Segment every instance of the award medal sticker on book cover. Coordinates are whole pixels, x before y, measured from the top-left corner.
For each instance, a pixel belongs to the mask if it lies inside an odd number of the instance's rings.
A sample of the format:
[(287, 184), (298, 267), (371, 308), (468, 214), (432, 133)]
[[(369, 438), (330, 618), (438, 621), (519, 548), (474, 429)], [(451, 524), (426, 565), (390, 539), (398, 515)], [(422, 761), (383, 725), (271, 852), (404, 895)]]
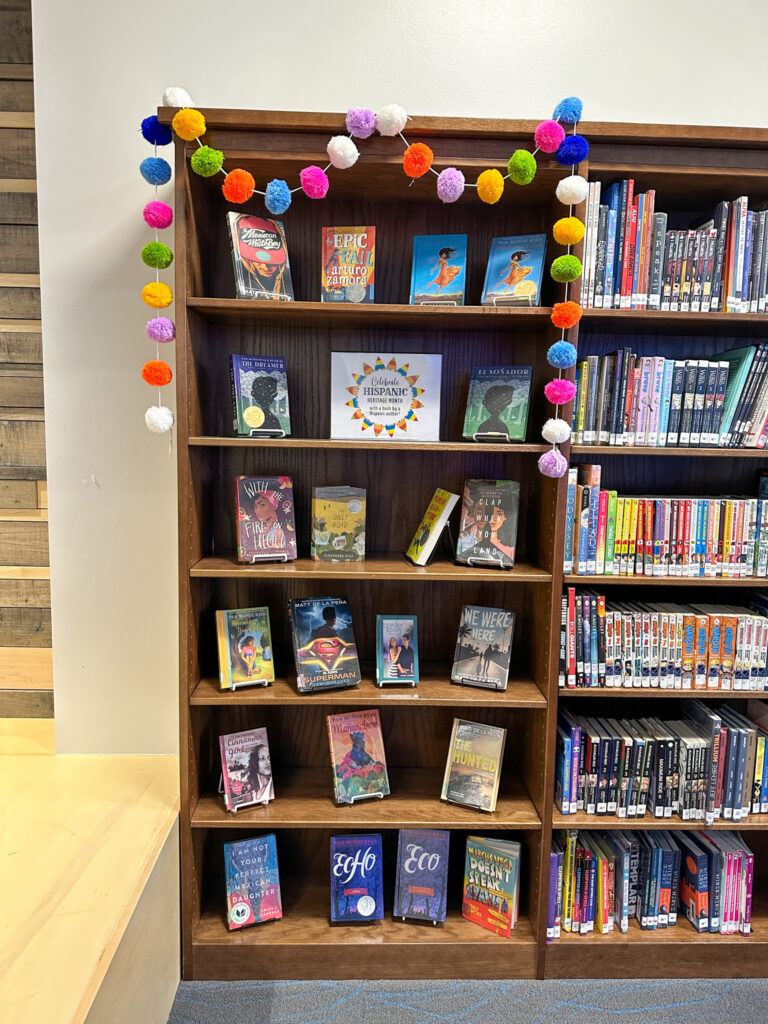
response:
[(537, 306), (540, 301), (540, 292), (547, 238), (545, 234), (493, 238), (481, 300), (481, 305), (514, 305)]
[(366, 489), (343, 485), (334, 487), (317, 487), (313, 489), (311, 556), (313, 560), (333, 562), (363, 561), (365, 557)]
[(410, 305), (464, 305), (466, 279), (467, 235), (436, 235), (414, 236), (413, 247)]
[(417, 625), (416, 616), (395, 616), (377, 615), (377, 626), (376, 674), (378, 684), (404, 684), (414, 686), (418, 683), (419, 675)]
[(340, 227), (322, 227), (322, 265), (321, 302), (374, 303), (375, 226)]
[(506, 438), (512, 441), (525, 441), (532, 374), (532, 367), (496, 366), (492, 367), (473, 367), (468, 394), (463, 434), (465, 438)]
[(282, 222), (245, 214), (229, 212), (227, 216), (229, 228), (237, 297), (247, 299), (257, 298), (282, 301), (292, 301), (294, 296), (285, 234)]
[(332, 352), (331, 357), (331, 437), (335, 439), (359, 439), (373, 435), (385, 442), (391, 439), (418, 440), (439, 440), (440, 408), (441, 355), (432, 355), (397, 353), (381, 355), (366, 353)]
[(377, 709), (327, 716), (327, 725), (336, 799), (339, 804), (352, 803), (358, 799), (387, 796), (390, 792), (379, 713)]
[(253, 478), (241, 476), (236, 478), (236, 495), (239, 539), (238, 556), (241, 562), (251, 563), (262, 560), (291, 560), (297, 557), (293, 491), (290, 477)]
[(454, 718), (453, 728), (441, 794), (441, 799), (491, 812), (496, 808), (502, 761), (506, 737), (506, 729)]
[(331, 920), (335, 922), (364, 922), (384, 919), (382, 848), (381, 834), (361, 835), (331, 836)]
[(342, 598), (320, 598), (290, 599), (289, 612), (292, 630), (299, 692), (310, 692), (314, 690), (358, 685), (361, 679), (358, 656), (351, 615), (347, 601)]
[(394, 913), (396, 917), (429, 920), (434, 924), (445, 921), (449, 851), (449, 832), (440, 830), (414, 829), (400, 829), (398, 841), (398, 855), (394, 902)]
[(243, 732), (219, 736), (225, 803), (228, 810), (236, 812), (239, 808), (272, 801), (275, 796), (270, 754), (266, 727)]
[(272, 651), (269, 612), (267, 607), (242, 609), (218, 610), (216, 616), (219, 662), (219, 680), (221, 689), (232, 689), (247, 685), (267, 685), (275, 680)]
[(506, 690), (516, 614), (509, 610), (464, 605), (458, 633), (451, 677), (452, 681), (502, 690)]
[(224, 844), (224, 851), (227, 897), (227, 921), (230, 930), (283, 917), (275, 835), (270, 834), (239, 842)]
[(234, 417), (234, 430), (240, 436), (250, 436), (253, 430), (274, 436), (291, 436), (290, 419), (285, 359), (279, 358), (265, 358), (234, 354), (230, 358), (230, 375), (233, 393)]
[(456, 561), (467, 564), (497, 564), (500, 568), (511, 569), (515, 562), (520, 486), (516, 481), (468, 480), (465, 484), (462, 503), (462, 516), (456, 554)]

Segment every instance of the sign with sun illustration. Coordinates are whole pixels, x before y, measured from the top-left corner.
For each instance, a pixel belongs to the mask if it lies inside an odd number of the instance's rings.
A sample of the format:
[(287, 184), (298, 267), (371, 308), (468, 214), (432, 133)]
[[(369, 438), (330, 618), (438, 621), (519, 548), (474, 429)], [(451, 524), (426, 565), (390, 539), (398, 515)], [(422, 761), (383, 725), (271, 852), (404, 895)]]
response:
[(334, 352), (332, 356), (331, 405), (331, 437), (337, 439), (420, 440), (439, 440), (441, 355), (390, 353), (378, 354)]

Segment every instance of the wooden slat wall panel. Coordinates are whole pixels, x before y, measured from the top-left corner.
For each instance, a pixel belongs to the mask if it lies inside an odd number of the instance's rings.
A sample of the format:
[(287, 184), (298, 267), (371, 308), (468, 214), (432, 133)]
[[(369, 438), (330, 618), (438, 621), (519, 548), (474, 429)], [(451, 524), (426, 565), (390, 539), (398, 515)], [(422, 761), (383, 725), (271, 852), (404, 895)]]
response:
[(50, 609), (36, 609), (8, 608), (0, 607), (0, 643), (6, 647), (50, 647), (52, 642)]
[(4, 522), (0, 521), (0, 553), (4, 564), (23, 566), (45, 566), (49, 565), (48, 540), (48, 523)]
[(0, 128), (0, 177), (7, 178), (35, 178), (35, 134), (34, 129), (22, 128)]
[(13, 181), (29, 181), (34, 183), (36, 179), (1, 179), (0, 184), (0, 225), (37, 225), (37, 197), (36, 192), (23, 190), (7, 190), (2, 183)]
[(34, 93), (32, 81), (6, 80), (0, 79), (0, 110), (9, 111), (34, 111)]
[(0, 579), (0, 607), (41, 608), (50, 610), (51, 603), (50, 590), (50, 582), (46, 580), (16, 580)]
[(42, 344), (41, 325), (39, 321), (26, 321), (20, 320), (0, 322), (0, 363), (42, 364)]
[[(39, 319), (41, 313), (39, 285), (4, 283), (0, 278), (0, 318)], [(12, 275), (20, 278), (24, 275)]]
[(3, 223), (0, 217), (0, 273), (12, 273), (37, 274), (39, 270), (38, 234), (36, 224)]
[[(43, 394), (43, 386), (42, 367), (32, 364), (32, 371), (26, 368), (31, 364), (0, 364), (0, 407), (7, 406), (22, 408), (42, 408), (44, 403)], [(16, 372), (16, 367), (24, 367), (24, 372)], [(0, 411), (0, 419), (3, 417)]]
[(26, 690), (0, 690), (0, 718), (53, 718), (53, 691), (36, 689)]
[(52, 689), (52, 652), (51, 648), (17, 647), (0, 647), (0, 689)]
[(31, 11), (27, 9), (0, 9), (0, 63), (32, 64), (32, 44)]
[(32, 420), (5, 419), (5, 413), (0, 419), (0, 475), (2, 475), (2, 467), (37, 467), (45, 465), (45, 424), (40, 420)]
[(0, 507), (7, 509), (34, 509), (39, 507), (38, 481), (32, 480), (10, 480), (0, 478)]

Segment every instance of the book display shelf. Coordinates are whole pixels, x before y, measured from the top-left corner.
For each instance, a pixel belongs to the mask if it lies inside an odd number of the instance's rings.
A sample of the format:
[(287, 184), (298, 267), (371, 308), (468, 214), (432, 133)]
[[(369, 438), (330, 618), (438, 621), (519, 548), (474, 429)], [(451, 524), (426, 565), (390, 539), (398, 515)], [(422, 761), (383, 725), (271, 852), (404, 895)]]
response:
[[(576, 695), (557, 692), (566, 482), (539, 475), (540, 426), (551, 413), (542, 388), (553, 375), (545, 353), (557, 336), (548, 314), (563, 292), (545, 273), (542, 307), (514, 309), (477, 306), (492, 238), (545, 231), (563, 214), (554, 187), (567, 171), (546, 158), (530, 187), (510, 185), (498, 205), (487, 206), (469, 189), (457, 204), (439, 202), (430, 176), (408, 188), (399, 145), (376, 135), (361, 145), (361, 158), (353, 168), (332, 174), (329, 196), (317, 202), (298, 194), (284, 215), (296, 302), (236, 300), (220, 177), (205, 180), (189, 171), (195, 143), (176, 142), (176, 281), (179, 514), (182, 939), (185, 979), (413, 977), (729, 976), (766, 974), (768, 964), (768, 831), (753, 828), (757, 897), (751, 937), (699, 936), (684, 922), (665, 932), (560, 939), (548, 948), (545, 938), (551, 829), (575, 826), (553, 812), (556, 713), (559, 699), (577, 707)], [(584, 123), (592, 149), (582, 172), (606, 182), (633, 173), (639, 188), (654, 187), (664, 209), (697, 212), (741, 193), (768, 200), (768, 131)], [(379, 350), (442, 354), (440, 442), (329, 441), (331, 352)], [(459, 493), (469, 478), (516, 479), (521, 489), (516, 565), (510, 572), (456, 565), (444, 554), (425, 567), (414, 567), (402, 556), (436, 487)], [(259, 187), (276, 176), (293, 182), (306, 164), (325, 164), (328, 137), (343, 129), (343, 115), (205, 109), (206, 144), (226, 152), (226, 166), (249, 169)], [(593, 447), (576, 450), (580, 461), (602, 461), (604, 478), (623, 493), (753, 493), (760, 459), (752, 452), (618, 450)], [(672, 355), (681, 339), (705, 354), (731, 339), (764, 337), (762, 316), (588, 310), (568, 337), (583, 351), (601, 353), (622, 343)], [(364, 674), (360, 687), (303, 696), (297, 692), (287, 608), (290, 597), (347, 597)], [(518, 840), (522, 846), (520, 918), (508, 940), (460, 916), (465, 838), (469, 834)], [(288, 475), (293, 479), (299, 557), (295, 562), (242, 565), (236, 560), (234, 477)], [(451, 830), (448, 918), (442, 926), (394, 921), (391, 913), (398, 828), (410, 826)], [(392, 790), (388, 798), (339, 807), (334, 803), (325, 716), (365, 707), (379, 708)], [(461, 439), (465, 400), (472, 366), (512, 364), (534, 367), (526, 444), (478, 444)], [(363, 830), (383, 834), (386, 919), (361, 926), (329, 923), (329, 836)], [(222, 844), (266, 833), (277, 834), (284, 918), (235, 932), (227, 931)], [(440, 801), (441, 783), (454, 717), (505, 727), (508, 731), (497, 810), (489, 815)], [(293, 436), (279, 440), (233, 438), (229, 370), (232, 353), (285, 358), (287, 364)], [(470, 180), (488, 166), (503, 166), (514, 148), (529, 144), (536, 122), (414, 118), (407, 133), (433, 147), (436, 167), (459, 165)], [(450, 668), (463, 604), (511, 609), (517, 616), (508, 688), (501, 692), (450, 684)], [(262, 605), (269, 606), (277, 679), (271, 687), (219, 691), (215, 611)], [(308, 558), (311, 488), (342, 483), (367, 488), (367, 560), (356, 563), (321, 563)], [(375, 305), (320, 304), (321, 228), (335, 223), (376, 225)], [(407, 306), (413, 235), (451, 232), (468, 234), (467, 306), (439, 308)], [(275, 802), (230, 814), (219, 796), (219, 735), (257, 727), (268, 729), (276, 793)], [(416, 689), (377, 688), (373, 681), (375, 625), (377, 614), (417, 614), (422, 679)], [(617, 597), (646, 582), (673, 586), (669, 600), (683, 599), (693, 580), (641, 580), (617, 583)], [(719, 600), (737, 599), (747, 581), (716, 581)], [(610, 696), (628, 717), (642, 703), (632, 693)], [(611, 579), (575, 577), (575, 582), (597, 587)], [(238, 209), (263, 213), (259, 196)], [(603, 699), (580, 693), (578, 708)], [(161, 107), (160, 120), (169, 124), (174, 110)]]

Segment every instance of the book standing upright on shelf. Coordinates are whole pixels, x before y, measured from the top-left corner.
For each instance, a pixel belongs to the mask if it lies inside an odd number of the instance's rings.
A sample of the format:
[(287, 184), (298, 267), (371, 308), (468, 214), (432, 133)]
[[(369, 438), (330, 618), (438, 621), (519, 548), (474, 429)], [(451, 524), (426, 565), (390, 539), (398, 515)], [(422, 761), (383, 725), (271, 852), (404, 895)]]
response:
[(496, 807), (507, 729), (454, 718), (441, 795), (442, 800), (465, 805), (484, 811), (493, 812)]
[(465, 564), (494, 564), (503, 569), (511, 569), (515, 563), (520, 487), (519, 482), (506, 480), (468, 480), (465, 484), (462, 503), (462, 516), (457, 545), (456, 561)]
[(262, 299), (282, 301), (293, 301), (294, 295), (285, 232), (282, 222), (247, 214), (228, 212), (227, 219), (237, 297), (243, 299)]
[(397, 917), (431, 921), (435, 925), (446, 920), (449, 849), (449, 831), (421, 829), (400, 829), (398, 836), (398, 850), (393, 913)]
[(520, 859), (521, 848), (518, 842), (485, 837), (469, 836), (466, 842), (465, 869), (462, 906), (462, 916), (474, 923), (504, 937), (509, 937), (518, 919)]
[(437, 546), (448, 526), (451, 512), (459, 500), (459, 495), (437, 488), (405, 554), (408, 559), (415, 565), (427, 565), (435, 551)]
[(464, 306), (465, 297), (467, 249), (467, 235), (433, 235), (415, 236), (413, 240), (413, 250), (410, 295), (410, 305)]
[(224, 853), (227, 901), (227, 922), (229, 931), (283, 917), (276, 844), (274, 833), (238, 842), (224, 844)]
[(419, 681), (418, 641), (416, 616), (377, 615), (376, 634), (376, 685), (403, 685), (416, 686)]
[(216, 615), (219, 668), (219, 683), (221, 689), (235, 689), (241, 686), (254, 685), (269, 685), (275, 678), (268, 607), (227, 610), (217, 610)]
[(351, 803), (363, 798), (387, 796), (390, 790), (378, 708), (355, 712), (327, 716), (327, 725), (336, 801), (340, 804)]
[(322, 255), (321, 302), (374, 303), (375, 226), (340, 227), (322, 227)]
[(514, 612), (502, 609), (464, 605), (457, 638), (451, 677), (453, 682), (499, 690), (506, 690), (516, 616)]
[(360, 670), (351, 614), (347, 601), (343, 598), (328, 597), (324, 598), (293, 598), (289, 600), (289, 613), (299, 693), (307, 693), (339, 687), (357, 686), (361, 680)]
[(274, 357), (267, 358), (234, 354), (230, 358), (230, 377), (233, 397), (234, 417), (233, 427), (238, 436), (290, 436), (291, 432), (285, 359)]
[(225, 805), (228, 810), (235, 812), (240, 808), (268, 802), (275, 798), (270, 754), (266, 728), (261, 728), (220, 736), (219, 740)]
[(536, 306), (540, 304), (540, 291), (546, 252), (547, 236), (542, 234), (493, 238), (492, 242), (481, 299), (481, 305), (507, 306)]
[(333, 562), (363, 561), (365, 557), (366, 497), (365, 488), (343, 485), (330, 487), (313, 487), (312, 507), (311, 558), (316, 561)]
[(463, 434), (466, 439), (524, 441), (526, 430), (533, 367), (495, 366), (491, 367), (473, 367), (468, 393)]
[(382, 836), (378, 834), (357, 835), (331, 836), (330, 843), (331, 862), (330, 885), (331, 922), (357, 923), (384, 919), (382, 847)]
[(291, 478), (286, 476), (257, 478), (241, 476), (236, 478), (235, 487), (238, 539), (238, 560), (247, 563), (262, 561), (288, 561), (297, 558), (297, 553), (293, 491)]

